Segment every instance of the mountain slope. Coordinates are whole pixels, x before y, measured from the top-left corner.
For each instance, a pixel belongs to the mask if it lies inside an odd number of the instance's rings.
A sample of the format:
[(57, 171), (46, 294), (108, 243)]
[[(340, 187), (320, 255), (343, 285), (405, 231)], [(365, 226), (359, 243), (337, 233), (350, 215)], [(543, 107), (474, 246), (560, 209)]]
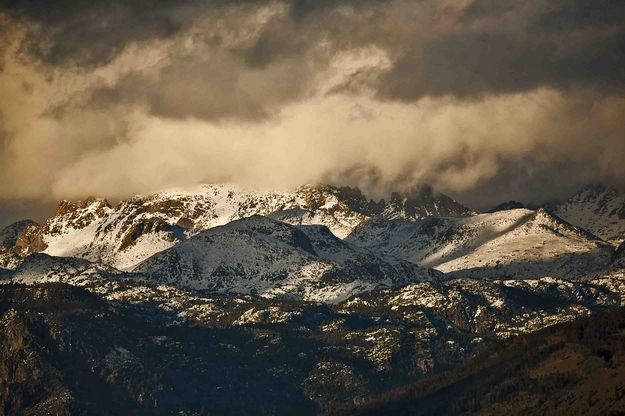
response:
[(447, 273), (488, 277), (502, 276), (524, 278), (534, 278), (543, 276), (566, 277), (580, 277), (605, 266), (609, 261), (613, 248), (587, 232), (562, 220), (543, 209), (536, 211), (516, 209), (461, 218), (432, 218), (417, 222), (374, 220), (364, 222), (347, 238), (348, 242), (382, 253), (404, 259), (426, 267), (432, 267)]
[(607, 241), (617, 244), (625, 240), (625, 193), (617, 191), (615, 188), (595, 185), (583, 189), (564, 203), (558, 204), (554, 207), (555, 213), (564, 219), (588, 230)]
[(264, 343), (254, 333), (243, 328), (233, 328), (227, 331), (194, 327), (171, 327), (137, 316), (124, 307), (113, 305), (82, 289), (61, 284), (49, 284), (35, 287), (7, 286), (0, 287), (0, 414), (4, 416), (31, 415), (127, 415), (215, 414), (226, 415), (255, 414), (267, 415), (284, 414), (314, 414), (315, 404), (293, 386), (286, 376), (271, 373), (272, 363), (254, 355), (254, 351), (262, 350)]
[(565, 415), (579, 414), (592, 415), (616, 415), (625, 413), (625, 389), (623, 383), (625, 379), (625, 309), (613, 313), (595, 316), (543, 330), (533, 334), (513, 338), (482, 353), (468, 364), (444, 374), (426, 379), (387, 394), (364, 406), (348, 408), (332, 413), (338, 415), (461, 415)]
[(435, 278), (440, 274), (417, 266), (408, 262), (379, 256), (370, 251), (349, 245), (331, 234), (327, 228), (322, 226), (306, 226), (299, 228), (263, 216), (253, 216), (204, 231), (195, 236), (149, 258), (137, 266), (133, 271), (148, 275), (151, 280), (183, 287), (234, 293), (258, 293), (264, 296), (288, 296), (310, 300), (335, 301), (346, 298), (352, 294), (383, 287), (392, 287), (416, 281)]
[[(235, 362), (247, 362), (259, 371), (269, 373), (283, 388), (292, 388), (299, 404), (314, 402), (322, 409), (333, 409), (340, 403), (350, 403), (457, 365), (475, 352), (496, 340), (534, 331), (547, 326), (625, 305), (625, 276), (620, 269), (591, 281), (570, 281), (551, 278), (528, 280), (494, 280), (467, 278), (419, 281), (397, 288), (369, 291), (333, 304), (312, 303), (280, 296), (265, 298), (252, 294), (222, 294), (184, 289), (127, 272), (118, 272), (81, 259), (52, 257), (42, 253), (30, 255), (16, 270), (9, 271), (8, 279), (33, 285), (27, 289), (30, 302), (23, 309), (36, 319), (37, 325), (53, 320), (56, 333), (77, 334), (71, 344), (81, 343), (81, 356), (66, 357), (62, 368), (28, 368), (24, 374), (63, 371), (89, 356), (88, 366), (95, 365), (108, 355), (123, 364), (100, 390), (119, 389), (116, 394), (131, 403), (154, 394), (151, 374), (128, 372), (125, 358), (134, 357), (131, 361), (153, 366), (151, 359), (142, 356), (155, 347), (159, 352), (159, 369), (194, 379), (194, 389), (218, 391), (224, 400), (232, 399), (221, 378), (195, 373), (196, 367), (179, 370), (187, 359), (204, 369), (210, 354), (200, 359), (195, 352), (214, 346), (213, 354), (231, 354)], [(269, 251), (260, 253), (272, 256), (277, 245), (289, 255), (296, 255), (298, 250), (340, 268), (361, 269), (364, 274), (396, 269), (402, 262), (386, 258), (381, 264), (368, 252), (352, 248), (320, 226), (293, 227), (260, 217), (253, 217), (210, 230), (222, 236), (213, 240), (219, 250), (239, 237), (259, 253), (258, 245), (266, 243)], [(120, 332), (113, 336), (114, 345), (80, 335), (84, 331), (101, 334), (89, 326), (70, 326), (54, 321), (54, 316), (75, 310), (66, 306), (59, 307), (42, 282), (63, 282), (82, 287), (110, 303), (104, 310), (124, 309), (123, 320), (136, 319), (157, 324), (159, 328), (146, 337), (126, 324), (115, 324)], [(171, 399), (178, 408), (190, 409), (198, 401), (192, 396), (178, 396), (187, 384), (160, 392), (159, 405), (147, 402), (147, 414), (166, 413)], [(14, 293), (16, 285), (0, 285), (0, 308), (23, 297)], [(220, 330), (224, 338), (195, 338), (198, 327)], [(95, 322), (109, 319), (99, 310), (89, 310), (86, 314)], [(35, 345), (43, 344), (48, 350), (56, 348), (47, 335), (36, 340)], [(91, 401), (108, 406), (105, 397), (92, 392)], [(73, 299), (75, 292), (62, 292), (60, 298), (65, 302)], [(68, 338), (56, 336), (55, 341), (67, 346)], [(103, 345), (103, 353), (91, 351), (95, 345)], [(240, 258), (245, 267), (256, 265)], [(214, 365), (207, 375), (219, 373)], [(322, 284), (337, 284), (333, 277)], [(127, 385), (138, 387), (127, 394)], [(111, 328), (103, 322), (103, 334)], [(72, 386), (60, 382), (72, 394)], [(17, 355), (11, 363), (22, 363)], [(170, 386), (166, 378), (160, 385)], [(140, 410), (124, 413), (143, 414)], [(129, 352), (129, 356), (115, 345)]]

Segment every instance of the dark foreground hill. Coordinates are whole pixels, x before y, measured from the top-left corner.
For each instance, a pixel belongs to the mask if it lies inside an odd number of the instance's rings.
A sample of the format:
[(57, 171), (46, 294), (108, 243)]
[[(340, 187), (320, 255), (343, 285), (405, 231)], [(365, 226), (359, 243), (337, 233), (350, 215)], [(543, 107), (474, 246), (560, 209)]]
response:
[(253, 353), (260, 351), (254, 336), (242, 331), (165, 326), (138, 319), (122, 309), (118, 309), (83, 289), (61, 284), (50, 284), (32, 288), (17, 285), (3, 287), (0, 301), (0, 415), (144, 415), (315, 414), (313, 403), (306, 399), (280, 376), (270, 374)]
[(513, 338), (487, 349), (464, 366), (395, 390), (371, 401), (363, 406), (348, 407), (335, 411), (335, 415), (550, 415), (625, 415), (625, 308), (614, 312), (590, 317), (548, 328), (534, 333)]

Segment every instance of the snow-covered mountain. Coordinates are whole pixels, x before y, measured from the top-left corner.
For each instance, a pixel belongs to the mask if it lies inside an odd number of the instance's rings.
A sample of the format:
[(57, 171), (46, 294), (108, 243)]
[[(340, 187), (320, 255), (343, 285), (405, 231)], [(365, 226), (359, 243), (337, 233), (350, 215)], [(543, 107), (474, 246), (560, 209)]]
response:
[(425, 267), (431, 267), (447, 273), (486, 277), (506, 276), (520, 278), (538, 278), (544, 276), (575, 278), (606, 266), (612, 254), (613, 247), (582, 229), (572, 225), (543, 209), (536, 211), (525, 209), (515, 209), (467, 217), (445, 218), (431, 218), (416, 222), (398, 221), (389, 221), (381, 219), (370, 220), (359, 225), (347, 239), (350, 243), (371, 249), (375, 251), (407, 260)]
[[(17, 224), (0, 233), (0, 258), (9, 259), (9, 269), (0, 268), (0, 322), (13, 330), (0, 332), (0, 353), (16, 372), (4, 372), (12, 381), (14, 374), (44, 374), (47, 378), (32, 377), (24, 396), (49, 387), (52, 374), (59, 391), (85, 390), (71, 383), (77, 369), (118, 395), (121, 390), (137, 406), (147, 404), (165, 413), (193, 413), (199, 397), (206, 398), (206, 408), (220, 415), (241, 390), (250, 391), (249, 376), (272, 375), (262, 381), (280, 379), (279, 401), (269, 400), (266, 414), (275, 414), (274, 404), (281, 401), (285, 387), (297, 392), (294, 401), (328, 410), (381, 393), (392, 387), (457, 365), (495, 341), (625, 305), (625, 242), (619, 248), (545, 210), (511, 209), (504, 205), (494, 213), (476, 214), (425, 188), (384, 201), (370, 201), (354, 188), (305, 187), (293, 192), (254, 192), (227, 185), (207, 185), (185, 190), (175, 190), (131, 198), (115, 206), (97, 198), (61, 203), (55, 216), (40, 224), (29, 222)], [(264, 387), (240, 409), (257, 409), (267, 391)], [(222, 377), (243, 368), (236, 385)], [(69, 397), (54, 390), (43, 401)], [(170, 410), (161, 403), (175, 403)]]
[(559, 216), (569, 222), (575, 224), (612, 243), (617, 244), (625, 240), (625, 193), (619, 191), (614, 188), (600, 185), (586, 187), (566, 201), (554, 206), (554, 212)]
[[(20, 234), (17, 253), (22, 257), (34, 252), (44, 252), (51, 255), (76, 257), (102, 262), (120, 269), (130, 269), (150, 256), (192, 236), (203, 230), (254, 215), (267, 215), (272, 213), (293, 224), (314, 224), (325, 225), (337, 236), (343, 238), (365, 219), (376, 217), (415, 219), (431, 215), (467, 215), (470, 211), (446, 196), (433, 192), (429, 187), (422, 187), (405, 194), (393, 194), (389, 202), (368, 200), (358, 189), (327, 186), (304, 186), (292, 192), (263, 192), (246, 190), (237, 185), (203, 185), (188, 189), (164, 191), (149, 195), (132, 197), (114, 207), (102, 198), (90, 198), (79, 202), (61, 201), (55, 215), (39, 225), (29, 224)], [(14, 261), (6, 266), (15, 266)]]
[[(613, 249), (598, 238), (571, 224), (582, 225), (612, 237), (621, 233), (622, 195), (610, 188), (589, 188), (556, 209), (574, 220), (567, 222), (546, 210), (508, 209), (477, 215), (451, 199), (424, 186), (402, 194), (394, 192), (388, 200), (370, 201), (356, 188), (326, 186), (305, 186), (291, 192), (265, 192), (248, 190), (237, 185), (203, 185), (187, 189), (171, 190), (131, 198), (113, 206), (102, 198), (89, 198), (78, 202), (61, 201), (55, 215), (42, 223), (20, 222), (1, 232), (0, 267), (14, 269), (27, 254), (42, 252), (52, 256), (81, 258), (123, 270), (131, 270), (147, 259), (205, 231), (244, 218), (261, 215), (295, 226), (302, 232), (314, 229), (306, 226), (325, 225), (335, 236), (346, 239), (352, 248), (357, 246), (372, 250), (384, 257), (391, 256), (448, 273), (476, 276), (512, 276), (522, 278), (537, 278), (547, 275), (558, 277), (579, 277), (603, 267), (609, 262)], [(301, 266), (301, 258), (294, 267)]]
[(337, 238), (324, 226), (307, 226), (297, 227), (262, 216), (255, 215), (204, 231), (168, 249), (154, 255), (137, 266), (133, 271), (148, 275), (150, 281), (194, 289), (204, 289), (226, 293), (255, 293), (270, 297), (289, 297), (315, 301), (336, 302), (354, 294), (376, 289), (397, 287), (408, 283), (436, 279), (441, 273), (419, 267), (409, 262), (378, 255), (369, 250), (351, 245)]
[(11, 273), (6, 276), (5, 280), (9, 279), (13, 282), (27, 284), (58, 282), (79, 285), (90, 282), (94, 280), (124, 278), (132, 278), (132, 276), (103, 265), (86, 260), (72, 257), (61, 257), (51, 256), (44, 253), (33, 253), (25, 258), (15, 269), (8, 271)]

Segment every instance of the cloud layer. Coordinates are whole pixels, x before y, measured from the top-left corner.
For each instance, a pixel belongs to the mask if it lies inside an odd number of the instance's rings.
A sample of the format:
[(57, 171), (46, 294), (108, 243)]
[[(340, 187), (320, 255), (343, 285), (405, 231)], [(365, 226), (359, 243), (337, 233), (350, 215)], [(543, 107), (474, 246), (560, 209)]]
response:
[(559, 197), (584, 183), (603, 181), (621, 186), (625, 177), (625, 9), (616, 0), (589, 4), (582, 1), (529, 1), (525, 2), (459, 1), (128, 1), (88, 2), (73, 0), (53, 8), (38, 0), (18, 1), (0, 10), (0, 162), (0, 206), (100, 194), (114, 199), (166, 187), (218, 181), (236, 181), (259, 187), (285, 188), (320, 181), (361, 186), (374, 195), (427, 182), (480, 208), (510, 198), (539, 202)]

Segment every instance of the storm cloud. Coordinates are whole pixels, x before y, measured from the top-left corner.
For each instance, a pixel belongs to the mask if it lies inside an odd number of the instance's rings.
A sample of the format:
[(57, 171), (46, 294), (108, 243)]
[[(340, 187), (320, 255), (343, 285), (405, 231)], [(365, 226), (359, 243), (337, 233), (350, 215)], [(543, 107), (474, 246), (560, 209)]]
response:
[(92, 2), (68, 0), (51, 7), (46, 1), (14, 1), (0, 8), (0, 206), (9, 207), (96, 194), (116, 199), (169, 186), (190, 185), (199, 182), (233, 181), (260, 187), (285, 188), (320, 181), (360, 186), (375, 196), (427, 182), (480, 209), (511, 197), (539, 203), (560, 197), (589, 181), (625, 185), (625, 8), (617, 1), (411, 1), (182, 1), (143, 0)]

